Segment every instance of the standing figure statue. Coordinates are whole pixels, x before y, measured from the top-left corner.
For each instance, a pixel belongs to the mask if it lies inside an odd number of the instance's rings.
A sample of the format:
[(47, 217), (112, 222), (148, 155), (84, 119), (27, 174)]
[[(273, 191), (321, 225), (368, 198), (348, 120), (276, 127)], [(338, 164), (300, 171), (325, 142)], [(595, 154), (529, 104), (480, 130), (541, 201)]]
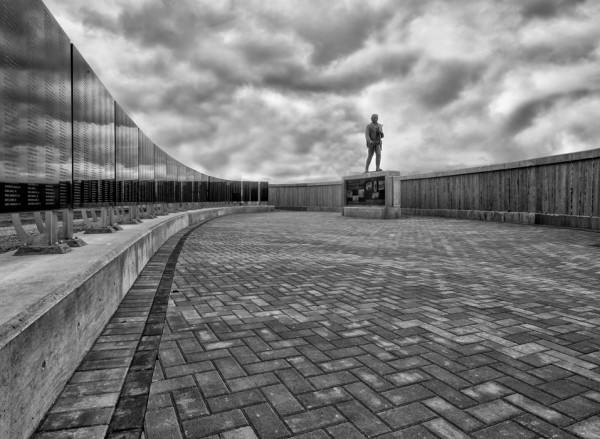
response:
[(366, 145), (368, 149), (368, 156), (366, 162), (365, 173), (369, 172), (369, 168), (374, 152), (376, 155), (376, 171), (381, 171), (380, 167), (382, 146), (382, 138), (384, 137), (382, 124), (378, 124), (378, 115), (374, 113), (371, 117), (371, 123), (366, 126), (365, 136), (366, 138)]

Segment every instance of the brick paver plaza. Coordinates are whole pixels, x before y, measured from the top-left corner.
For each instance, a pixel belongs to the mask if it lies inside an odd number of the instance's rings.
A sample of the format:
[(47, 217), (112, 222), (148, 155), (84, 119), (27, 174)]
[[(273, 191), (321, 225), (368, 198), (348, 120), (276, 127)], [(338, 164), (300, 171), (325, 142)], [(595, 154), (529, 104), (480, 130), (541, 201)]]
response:
[(237, 215), (216, 219), (193, 230), (180, 244), (178, 261), (171, 253), (183, 234), (171, 239), (151, 261), (46, 418), (36, 438), (81, 437), (140, 437), (151, 439), (220, 437), (226, 439), (305, 437), (310, 438), (600, 438), (600, 247), (600, 234), (564, 229), (419, 217), (385, 221), (355, 220), (331, 213), (277, 212), (268, 214)]

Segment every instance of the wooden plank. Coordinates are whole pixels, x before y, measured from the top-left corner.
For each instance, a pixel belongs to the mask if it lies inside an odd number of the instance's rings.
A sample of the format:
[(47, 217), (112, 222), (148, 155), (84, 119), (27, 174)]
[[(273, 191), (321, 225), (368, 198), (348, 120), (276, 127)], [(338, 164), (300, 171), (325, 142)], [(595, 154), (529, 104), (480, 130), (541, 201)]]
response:
[(442, 178), (436, 178), (434, 181), (435, 185), (433, 189), (434, 199), (433, 205), (438, 207), (441, 205), (442, 199), (441, 190)]
[(496, 196), (497, 200), (497, 206), (495, 210), (502, 211), (504, 210), (504, 176), (502, 171), (498, 171), (497, 175), (498, 183)]
[(521, 169), (514, 169), (510, 171), (512, 176), (511, 179), (511, 187), (513, 191), (513, 196), (511, 197), (511, 201), (510, 210), (513, 212), (520, 212), (521, 193), (520, 195), (521, 179)]
[(504, 179), (504, 186), (503, 195), (504, 193), (503, 202), (503, 211), (510, 211), (511, 201), (513, 195), (512, 192), (512, 175), (511, 170), (506, 170), (502, 172)]
[(317, 206), (325, 200), (320, 199), (320, 187), (311, 186), (306, 188), (306, 192), (307, 206)]
[(436, 188), (435, 186), (436, 199), (434, 204), (436, 207), (434, 208), (441, 208), (443, 204), (445, 199), (444, 186), (445, 181), (443, 177), (436, 179)]
[(441, 208), (448, 209), (452, 209), (453, 203), (453, 195), (454, 179), (450, 176), (445, 178), (446, 183), (445, 185), (446, 201), (443, 207)]
[(497, 210), (497, 198), (496, 196), (498, 183), (497, 178), (497, 172), (489, 172), (488, 189), (488, 200), (489, 206), (486, 210), (490, 211)]
[(436, 191), (438, 195), (438, 199), (436, 203), (434, 204), (438, 207), (435, 208), (442, 208), (444, 205), (445, 200), (447, 199), (446, 194), (446, 179), (442, 177), (442, 178), (438, 179), (437, 183)]
[(479, 210), (487, 211), (491, 210), (491, 197), (490, 188), (491, 172), (487, 172), (482, 175), (482, 202)]
[(555, 213), (560, 214), (569, 214), (569, 209), (572, 198), (572, 193), (571, 168), (570, 163), (561, 163), (556, 165), (557, 171), (557, 177), (555, 183), (555, 191), (556, 195), (555, 206)]
[(587, 216), (591, 216), (593, 211), (592, 207), (593, 195), (593, 160), (585, 160), (582, 164), (584, 175), (584, 198), (582, 210), (582, 215)]
[(403, 180), (401, 186), (401, 199), (402, 207), (408, 207), (406, 198), (407, 196), (407, 192), (409, 188), (409, 181), (407, 180)]
[(475, 174), (464, 174), (462, 180), (462, 189), (463, 193), (461, 207), (460, 205), (460, 210), (469, 210), (472, 203), (472, 199), (474, 191), (473, 176)]
[(453, 209), (463, 210), (465, 202), (465, 175), (463, 174), (453, 178), (455, 185), (455, 192), (456, 194)]
[(529, 167), (528, 170), (528, 174), (527, 191), (528, 195), (527, 208), (524, 212), (539, 212), (541, 208), (541, 199), (538, 198), (537, 186), (536, 183), (538, 167)]
[(460, 197), (458, 201), (458, 207), (457, 205), (458, 210), (466, 210), (469, 203), (471, 189), (469, 176), (464, 174), (463, 174), (458, 182), (459, 185)]
[(443, 191), (444, 191), (444, 179), (442, 178), (437, 178), (435, 181), (435, 185), (434, 192), (436, 197), (434, 203), (434, 208), (441, 208), (444, 199), (445, 199)]
[(480, 173), (478, 173), (476, 179), (476, 186), (477, 192), (474, 204), (472, 210), (481, 210), (482, 200), (483, 200), (482, 196), (483, 186), (482, 187), (483, 178), (484, 174)]
[(551, 214), (556, 213), (555, 206), (555, 201), (556, 197), (555, 190), (556, 172), (556, 168), (553, 164), (549, 164), (546, 168), (545, 181), (545, 185), (547, 192), (547, 202), (546, 206), (547, 208), (546, 213)]
[(451, 200), (450, 209), (458, 209), (460, 204), (461, 198), (461, 175), (457, 175), (459, 176), (454, 176), (450, 178), (451, 184)]
[(503, 203), (502, 204), (502, 211), (509, 211), (511, 193), (510, 192), (510, 171), (501, 171), (502, 177), (503, 177), (502, 198)]
[(517, 182), (518, 178), (515, 176), (513, 169), (505, 171), (505, 175), (508, 177), (506, 182), (507, 186), (506, 190), (507, 194), (506, 205), (506, 210), (511, 212), (516, 210), (514, 206), (515, 202), (517, 199), (516, 191), (517, 187)]
[(460, 183), (461, 185), (461, 176), (456, 176), (453, 178), (451, 178), (452, 185), (451, 186), (451, 200), (450, 209), (458, 209), (460, 204), (461, 198)]
[(522, 168), (518, 170), (519, 180), (518, 195), (518, 199), (517, 212), (527, 212), (528, 200), (529, 200), (528, 189), (528, 176), (529, 168)]
[(570, 185), (572, 189), (570, 200), (569, 210), (566, 212), (571, 215), (580, 216), (582, 211), (582, 191), (584, 187), (582, 180), (584, 178), (582, 165), (582, 161), (576, 161), (571, 163), (569, 176), (570, 181)]
[(478, 194), (478, 185), (477, 185), (479, 174), (467, 174), (468, 188), (468, 202), (465, 207), (465, 210), (473, 210), (477, 202)]
[(501, 211), (505, 211), (506, 188), (505, 175), (502, 171), (498, 171), (498, 182), (497, 201), (498, 199), (497, 205), (497, 209), (495, 210)]
[(429, 208), (434, 208), (431, 206), (437, 205), (438, 201), (437, 196), (437, 191), (438, 179), (430, 179), (432, 180), (423, 181), (423, 185), (426, 186), (427, 195), (428, 199), (427, 203), (418, 207), (425, 207), (429, 206)]
[(549, 213), (558, 214), (560, 210), (558, 207), (560, 200), (560, 192), (557, 188), (560, 177), (560, 172), (559, 170), (560, 164), (554, 164), (550, 165), (549, 180), (548, 184), (549, 190)]
[(473, 206), (475, 205), (475, 202), (477, 191), (476, 181), (478, 174), (469, 174), (465, 176), (466, 186), (465, 199), (465, 203), (462, 210), (473, 210)]
[(542, 201), (542, 207), (540, 213), (545, 213), (545, 214), (549, 212), (549, 196), (548, 183), (549, 177), (548, 177), (550, 165), (546, 165), (538, 167), (539, 177), (540, 177), (537, 182), (537, 189), (540, 193), (541, 203)]
[[(430, 188), (432, 184), (432, 180), (415, 180), (412, 190), (410, 194), (410, 208), (421, 208), (425, 206), (427, 202), (427, 198), (429, 194)], [(404, 182), (401, 183), (404, 184)], [(404, 200), (401, 201), (404, 202)]]
[(464, 193), (462, 209), (460, 210), (472, 210), (473, 208), (477, 189), (476, 188), (476, 180), (477, 174), (464, 174)]
[(593, 175), (592, 180), (592, 215), (595, 216), (600, 216), (600, 159), (593, 159), (592, 172)]
[(516, 210), (514, 206), (517, 199), (516, 191), (517, 187), (517, 179), (515, 176), (515, 170), (511, 169), (504, 172), (507, 177), (507, 188), (506, 188), (508, 196), (506, 200), (505, 210), (511, 212)]

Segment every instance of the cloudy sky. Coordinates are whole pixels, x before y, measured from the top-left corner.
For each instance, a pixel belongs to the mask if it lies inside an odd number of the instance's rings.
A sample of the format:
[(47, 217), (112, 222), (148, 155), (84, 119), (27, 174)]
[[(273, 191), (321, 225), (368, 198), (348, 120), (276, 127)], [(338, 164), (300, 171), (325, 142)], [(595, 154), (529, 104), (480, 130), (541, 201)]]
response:
[(185, 164), (210, 175), (231, 179), (268, 178), (272, 183), (329, 180), (363, 170), (366, 154), (364, 130), (372, 113), (378, 113), (385, 132), (382, 168), (407, 174), (501, 163), (600, 147), (600, 1), (556, 0), (362, 0), (153, 0), (85, 2), (80, 0), (43, 0), (114, 97), (157, 145)]

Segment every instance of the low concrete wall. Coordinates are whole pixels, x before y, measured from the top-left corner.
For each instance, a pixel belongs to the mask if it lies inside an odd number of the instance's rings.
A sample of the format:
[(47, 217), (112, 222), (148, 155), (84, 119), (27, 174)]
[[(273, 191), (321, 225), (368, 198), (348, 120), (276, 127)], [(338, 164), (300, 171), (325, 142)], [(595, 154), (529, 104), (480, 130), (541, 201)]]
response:
[(376, 206), (347, 206), (343, 208), (343, 215), (347, 217), (370, 219), (397, 219), (401, 218), (401, 209), (398, 207)]
[(70, 377), (117, 308), (120, 302), (150, 258), (170, 236), (191, 225), (223, 215), (273, 211), (273, 206), (248, 206), (244, 207), (225, 207), (185, 212), (145, 221), (138, 226), (124, 226), (124, 230), (111, 235), (83, 235), (87, 245), (64, 255), (14, 257), (9, 254), (0, 257), (0, 309), (7, 318), (0, 323), (0, 437), (15, 439), (29, 437), (59, 394)]
[(501, 222), (532, 225), (541, 225), (593, 230), (600, 231), (600, 217), (548, 214), (521, 212), (491, 211), (467, 210), (445, 209), (420, 209), (402, 208), (402, 215), (429, 216), (496, 222)]

